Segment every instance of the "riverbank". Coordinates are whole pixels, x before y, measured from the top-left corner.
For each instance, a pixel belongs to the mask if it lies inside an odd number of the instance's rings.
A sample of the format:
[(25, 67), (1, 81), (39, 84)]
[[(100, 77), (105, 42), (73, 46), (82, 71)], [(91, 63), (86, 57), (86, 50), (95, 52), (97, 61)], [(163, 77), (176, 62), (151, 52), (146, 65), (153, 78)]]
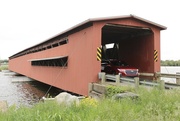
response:
[[(17, 106), (23, 105), (30, 106), (34, 105), (34, 104), (39, 102), (39, 98), (40, 100), (46, 93), (50, 86), (37, 81), (29, 81), (29, 79), (27, 77), (23, 76), (15, 76), (15, 73), (7, 71), (2, 71), (4, 72), (0, 72), (0, 101), (6, 101), (8, 106), (16, 105)], [(59, 95), (59, 90), (53, 87), (52, 87), (48, 94), (52, 96), (52, 97), (57, 95), (58, 93)]]
[(70, 120), (77, 121), (111, 121), (109, 120), (116, 121), (142, 121), (165, 120), (180, 120), (180, 90), (167, 90), (161, 91), (157, 88), (151, 89), (153, 90), (148, 90), (144, 88), (140, 88), (140, 89), (135, 91), (139, 96), (139, 98), (134, 100), (127, 98), (119, 100), (113, 100), (109, 98), (105, 98), (97, 102), (93, 100), (89, 99), (81, 102), (79, 106), (73, 105), (69, 107), (59, 105), (52, 101), (43, 103), (43, 102), (37, 104), (32, 107), (23, 106), (17, 109), (15, 106), (11, 106), (5, 113), (0, 113), (0, 121), (21, 121), (19, 120), (28, 121), (36, 121), (34, 120), (43, 121), (72, 121)]

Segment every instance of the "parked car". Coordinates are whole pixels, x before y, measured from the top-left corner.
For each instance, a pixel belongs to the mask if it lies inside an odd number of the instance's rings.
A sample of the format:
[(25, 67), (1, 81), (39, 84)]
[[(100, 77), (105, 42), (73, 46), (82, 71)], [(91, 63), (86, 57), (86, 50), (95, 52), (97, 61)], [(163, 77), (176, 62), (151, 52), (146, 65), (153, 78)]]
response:
[(138, 76), (138, 69), (134, 67), (130, 66), (125, 62), (123, 61), (112, 59), (108, 60), (103, 60), (101, 63), (101, 71), (106, 73), (109, 74), (121, 74), (121, 76), (135, 77)]

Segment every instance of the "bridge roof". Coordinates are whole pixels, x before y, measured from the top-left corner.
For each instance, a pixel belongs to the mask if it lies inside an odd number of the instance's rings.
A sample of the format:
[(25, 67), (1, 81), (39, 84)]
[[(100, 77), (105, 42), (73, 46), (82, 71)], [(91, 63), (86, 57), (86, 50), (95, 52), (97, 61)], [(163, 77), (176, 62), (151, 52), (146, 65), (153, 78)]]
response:
[[(139, 20), (152, 25), (157, 27), (161, 30), (164, 30), (168, 28), (164, 26), (148, 20), (137, 16), (135, 15), (130, 14), (130, 15), (119, 16), (107, 17), (93, 18), (88, 19), (70, 28), (52, 37), (44, 41), (44, 42), (49, 40), (55, 37), (66, 33), (75, 29), (88, 23), (101, 21), (112, 20), (118, 19), (133, 18)], [(38, 44), (44, 43), (42, 42)]]
[(157, 27), (161, 30), (164, 30), (168, 28), (164, 26), (148, 20), (137, 16), (135, 15), (130, 14), (130, 15), (119, 16), (107, 17), (95, 18), (87, 19), (87, 20), (76, 25), (56, 35), (50, 38), (35, 45), (25, 49), (9, 57), (10, 58), (16, 57), (18, 55), (23, 52), (38, 46), (49, 41), (50, 41), (55, 38), (59, 36), (62, 36), (68, 33), (73, 33), (71, 32), (76, 31), (80, 29), (81, 27), (81, 29), (88, 26), (92, 26), (92, 23), (95, 22), (102, 21), (113, 20), (120, 19), (133, 18), (149, 24)]

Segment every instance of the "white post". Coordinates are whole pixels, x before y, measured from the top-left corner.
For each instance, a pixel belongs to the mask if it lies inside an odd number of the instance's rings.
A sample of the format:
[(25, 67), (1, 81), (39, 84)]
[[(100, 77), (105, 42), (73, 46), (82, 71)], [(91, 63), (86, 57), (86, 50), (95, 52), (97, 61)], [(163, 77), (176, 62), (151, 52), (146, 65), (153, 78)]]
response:
[(120, 83), (120, 74), (116, 75), (116, 85), (119, 85)]
[[(180, 78), (176, 78), (176, 84), (179, 85), (180, 85)], [(176, 72), (177, 75), (180, 75), (180, 72)]]
[(165, 84), (164, 80), (160, 80), (158, 81), (160, 90), (164, 90), (165, 88)]
[(93, 90), (93, 83), (89, 83), (88, 86), (88, 97), (90, 94)]
[(104, 72), (102, 72), (101, 75), (101, 82), (103, 85), (106, 81), (106, 77)]
[(138, 89), (139, 87), (139, 77), (135, 77), (134, 79), (135, 83), (135, 89)]

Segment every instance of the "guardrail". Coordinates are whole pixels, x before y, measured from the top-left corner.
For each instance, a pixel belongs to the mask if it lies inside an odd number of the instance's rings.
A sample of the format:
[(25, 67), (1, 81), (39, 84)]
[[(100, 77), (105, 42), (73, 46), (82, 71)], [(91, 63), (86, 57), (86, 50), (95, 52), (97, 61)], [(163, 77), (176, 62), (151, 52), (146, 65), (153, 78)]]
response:
[(172, 74), (170, 74), (157, 72), (155, 73), (139, 73), (140, 76), (147, 76), (159, 78), (160, 77), (174, 78), (178, 78), (179, 80), (180, 77), (180, 73)]
[(126, 82), (133, 83), (137, 89), (140, 86), (138, 85), (153, 86), (159, 86), (161, 88), (168, 88), (166, 89), (176, 88), (180, 87), (180, 84), (176, 83), (177, 84), (167, 83), (166, 83), (162, 80), (160, 80), (160, 77), (175, 78), (176, 78), (178, 82), (178, 79), (180, 83), (180, 74), (170, 74), (158, 73), (152, 74), (154, 73), (141, 73), (138, 75), (143, 76), (153, 77), (157, 79), (156, 80), (151, 82), (149, 81), (140, 81), (139, 77), (131, 78), (122, 77), (119, 75), (115, 75), (105, 74), (104, 72), (100, 72), (99, 75), (99, 79), (101, 79), (101, 82), (102, 84), (106, 82), (106, 79), (110, 80), (115, 81), (116, 85), (118, 85), (122, 82)]

